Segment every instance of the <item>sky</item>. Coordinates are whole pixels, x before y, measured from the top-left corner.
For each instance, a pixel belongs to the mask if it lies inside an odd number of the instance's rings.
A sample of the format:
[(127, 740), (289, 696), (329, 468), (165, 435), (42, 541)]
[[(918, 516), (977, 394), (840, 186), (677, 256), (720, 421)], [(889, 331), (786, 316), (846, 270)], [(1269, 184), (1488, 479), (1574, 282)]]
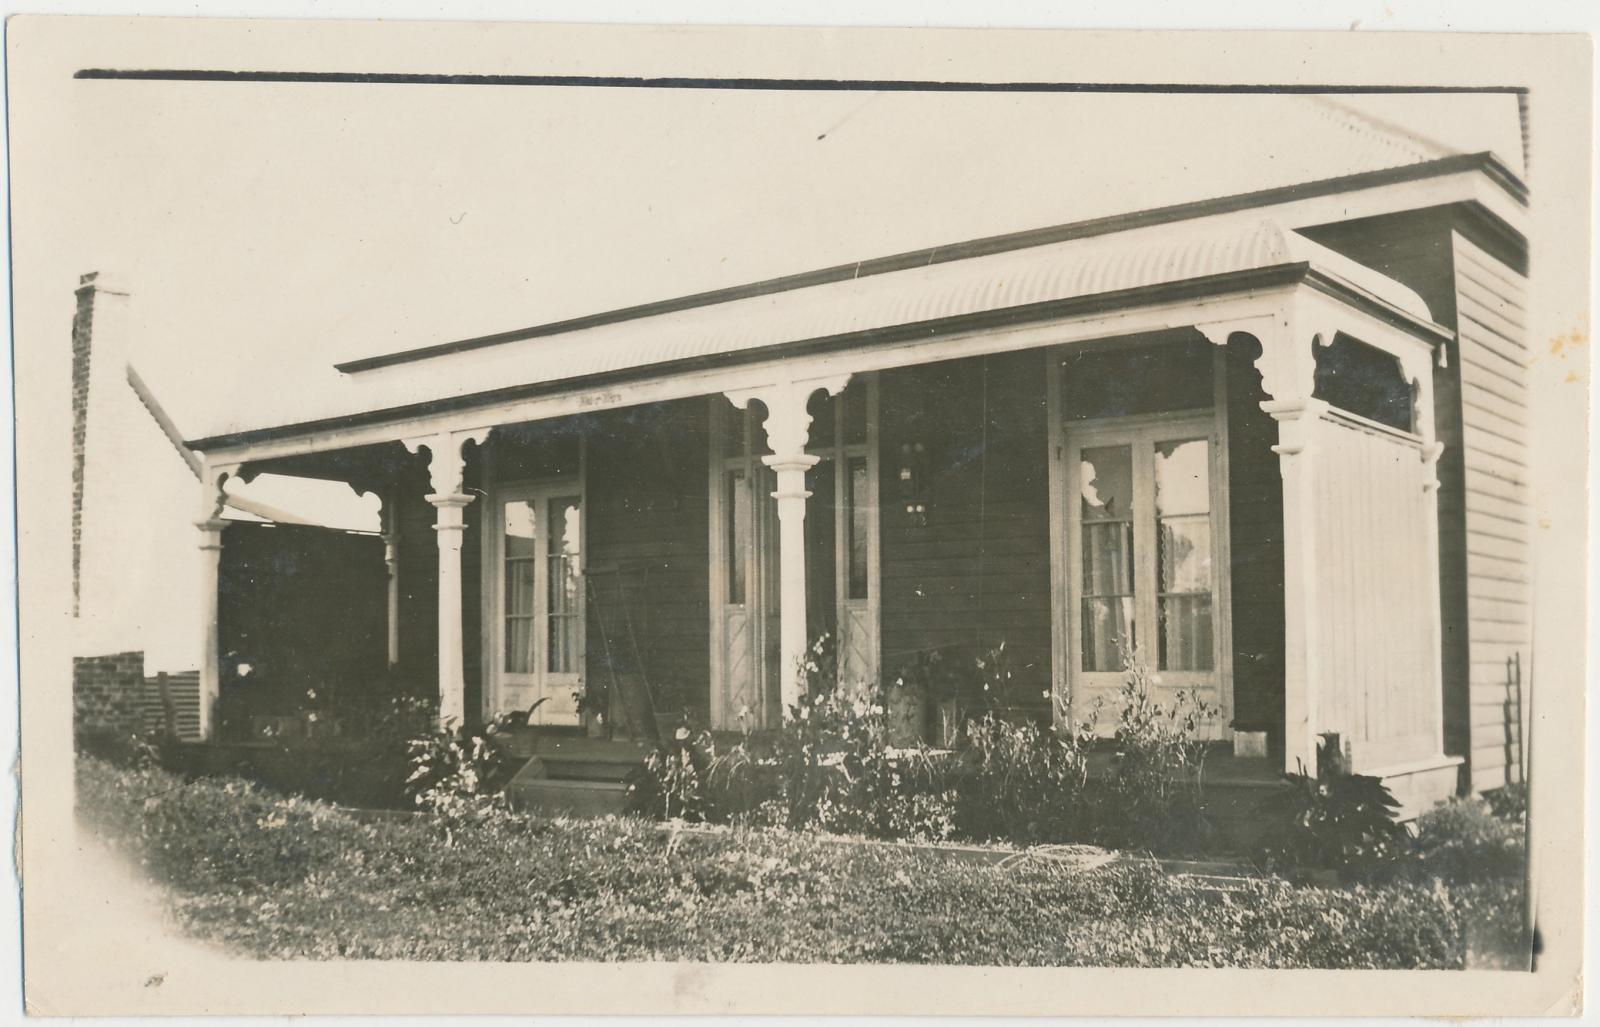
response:
[(82, 203), (66, 222), (85, 270), (100, 270), (133, 294), (133, 361), (187, 438), (360, 410), (366, 400), (331, 364), (932, 245), (1486, 149), (1520, 171), (1523, 152), (1513, 96), (1338, 97), (746, 92), (702, 90), (78, 81), (73, 84), (71, 175)]

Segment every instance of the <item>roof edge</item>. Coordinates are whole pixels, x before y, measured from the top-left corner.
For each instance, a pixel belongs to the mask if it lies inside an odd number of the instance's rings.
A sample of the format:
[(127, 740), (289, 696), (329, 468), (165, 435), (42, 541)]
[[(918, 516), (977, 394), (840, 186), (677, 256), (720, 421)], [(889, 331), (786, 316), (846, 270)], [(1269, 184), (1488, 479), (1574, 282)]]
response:
[(1528, 203), (1528, 189), (1518, 176), (1489, 150), (1378, 170), (1132, 212), (987, 237), (818, 269), (751, 283), (620, 308), (519, 329), (335, 363), (337, 372), (353, 374), (504, 344), (555, 335), (824, 284), (1176, 222), (1352, 190), (1392, 184), (1479, 169), (1521, 205)]
[(1450, 337), (1447, 330), (1406, 311), (1302, 260), (1283, 264), (1100, 293), (1065, 298), (802, 340), (757, 350), (693, 357), (567, 378), (528, 383), (286, 425), (236, 431), (188, 441), (186, 445), (202, 452), (240, 447), (278, 439), (348, 429), (567, 392), (616, 386), (651, 375), (676, 374), (790, 356), (818, 354), (863, 344), (884, 343), (1077, 316), (1143, 304), (1192, 299), (1304, 282), (1334, 295), (1391, 324), (1438, 341)]

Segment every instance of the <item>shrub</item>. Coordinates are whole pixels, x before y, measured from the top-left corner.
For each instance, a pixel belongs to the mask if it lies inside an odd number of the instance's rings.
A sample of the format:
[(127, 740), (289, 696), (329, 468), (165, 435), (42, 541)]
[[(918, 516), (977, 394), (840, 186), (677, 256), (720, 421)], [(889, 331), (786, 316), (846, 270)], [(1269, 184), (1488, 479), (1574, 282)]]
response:
[(407, 741), (407, 753), (410, 771), (405, 781), (406, 793), (417, 807), (449, 814), (462, 814), (469, 807), (493, 801), (522, 764), (507, 753), (503, 741), (503, 729), (519, 721), (524, 724), (529, 712), (504, 715), (477, 730), (450, 725), (440, 726)]
[(1416, 821), (1416, 836), (1413, 848), (1412, 872), (1426, 878), (1439, 878), (1450, 884), (1467, 884), (1493, 880), (1520, 879), (1526, 867), (1526, 839), (1522, 824), (1497, 817), (1488, 804), (1479, 799), (1462, 799), (1440, 805), (1422, 814)]
[(138, 768), (164, 765), (171, 749), (172, 740), (159, 733), (139, 734), (104, 725), (77, 723), (74, 730), (74, 751), (78, 756), (95, 758), (119, 767)]
[(723, 753), (709, 733), (680, 728), (675, 739), (657, 748), (629, 778), (627, 810), (656, 818), (797, 828), (814, 827), (845, 834), (931, 839), (949, 838), (954, 830), (955, 798), (947, 782), (945, 763), (924, 747), (896, 749), (889, 745), (885, 708), (863, 688), (834, 687), (806, 693), (778, 731), (749, 733)]
[(1396, 818), (1398, 804), (1380, 778), (1348, 773), (1334, 751), (1331, 736), (1319, 744), (1318, 768), (1315, 776), (1304, 772), (1284, 774), (1288, 787), (1272, 795), (1257, 808), (1267, 825), (1261, 847), (1260, 856), (1269, 867), (1336, 869), (1351, 877), (1370, 876), (1381, 871), (1404, 852), (1407, 834)]
[(1103, 814), (1100, 818), (1101, 840), (1112, 845), (1163, 850), (1195, 847), (1209, 832), (1203, 817), (1202, 782), (1206, 744), (1200, 730), (1218, 711), (1186, 690), (1175, 691), (1170, 708), (1155, 700), (1152, 689), (1160, 682), (1137, 651), (1125, 642), (1118, 643), (1126, 673), (1118, 695), (1120, 707), (1113, 737), (1114, 754), (1109, 774), (1097, 791)]
[(1526, 782), (1512, 782), (1494, 790), (1484, 793), (1483, 797), (1493, 814), (1502, 819), (1519, 823), (1525, 822), (1528, 810), (1528, 795)]
[(160, 879), (195, 888), (215, 887), (254, 890), (301, 883), (315, 868), (332, 859), (336, 844), (324, 829), (339, 815), (328, 806), (298, 798), (281, 796), (239, 779), (184, 781), (154, 767), (118, 769), (92, 759), (77, 764), (78, 804), (85, 817), (134, 850), (133, 855)]
[(1004, 839), (1019, 843), (1084, 841), (1092, 831), (1087, 790), (1089, 749), (1093, 740), (1092, 721), (1080, 727), (1079, 734), (1063, 737), (1032, 722), (1017, 725), (1000, 719), (992, 713), (968, 724), (962, 776), (957, 791), (957, 823), (964, 835), (977, 839)]

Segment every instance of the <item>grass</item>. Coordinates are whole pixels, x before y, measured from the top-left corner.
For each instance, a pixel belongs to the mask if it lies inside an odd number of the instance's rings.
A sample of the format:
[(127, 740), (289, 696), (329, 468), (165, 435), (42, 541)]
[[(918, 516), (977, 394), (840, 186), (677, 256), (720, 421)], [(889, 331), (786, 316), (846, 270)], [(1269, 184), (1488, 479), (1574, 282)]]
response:
[(649, 823), (623, 818), (584, 821), (514, 816), (497, 811), (462, 818), (364, 822), (328, 805), (276, 795), (235, 780), (183, 780), (156, 769), (129, 770), (85, 758), (78, 763), (79, 811), (84, 820), (168, 888), (185, 930), (245, 955), (268, 958), (394, 958), (440, 960), (648, 960), (1134, 966), (1362, 967), (1456, 967), (1507, 962), (1520, 931), (1517, 881), (1499, 877), (1462, 883), (1400, 881), (1379, 888), (1324, 892), (1263, 879), (1227, 895), (1133, 864), (1080, 872), (1042, 859), (986, 866), (889, 846), (851, 846), (788, 832), (729, 832), (673, 841)]

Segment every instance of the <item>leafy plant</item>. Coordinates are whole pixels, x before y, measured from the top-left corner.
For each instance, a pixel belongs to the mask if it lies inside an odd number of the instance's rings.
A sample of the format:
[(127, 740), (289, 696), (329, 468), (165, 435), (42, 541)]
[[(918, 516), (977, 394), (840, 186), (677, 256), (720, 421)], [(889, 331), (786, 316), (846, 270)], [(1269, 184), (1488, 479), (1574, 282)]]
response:
[(1520, 823), (1525, 822), (1528, 811), (1528, 790), (1525, 782), (1513, 782), (1491, 791), (1484, 793), (1483, 797), (1493, 815), (1504, 820)]
[(1187, 690), (1176, 690), (1168, 706), (1157, 700), (1153, 691), (1160, 683), (1139, 652), (1123, 640), (1118, 645), (1126, 671), (1119, 693), (1118, 719), (1112, 739), (1114, 754), (1102, 791), (1107, 814), (1101, 818), (1103, 839), (1110, 844), (1161, 849), (1191, 847), (1206, 835), (1202, 789), (1206, 743), (1201, 736), (1203, 726), (1217, 715), (1217, 710)]
[(446, 814), (465, 814), (473, 807), (479, 807), (496, 802), (504, 786), (521, 766), (507, 751), (502, 739), (506, 728), (527, 724), (529, 716), (549, 697), (544, 697), (527, 710), (502, 714), (478, 731), (448, 723), (411, 739), (407, 747), (410, 770), (405, 783), (405, 791), (415, 805), (424, 809)]
[(714, 738), (706, 730), (695, 734), (686, 724), (679, 727), (671, 740), (653, 750), (627, 778), (626, 808), (631, 812), (660, 819), (678, 819), (694, 822), (714, 821), (720, 812), (711, 801), (707, 784), (716, 754)]
[(990, 713), (967, 726), (967, 745), (963, 754), (963, 775), (959, 783), (957, 822), (964, 834), (977, 839), (1007, 839), (1021, 844), (1082, 840), (1089, 835), (1091, 810), (1087, 792), (1090, 747), (1093, 743), (1093, 721), (1088, 719), (1072, 734), (1058, 734), (1033, 722), (1013, 724)]
[(1480, 799), (1466, 798), (1445, 803), (1423, 813), (1417, 819), (1410, 870), (1415, 877), (1437, 878), (1454, 885), (1506, 877), (1520, 877), (1525, 870), (1527, 857), (1525, 828), (1521, 822), (1497, 815), (1490, 804)]
[(1399, 804), (1379, 777), (1349, 773), (1335, 753), (1335, 738), (1326, 736), (1319, 745), (1317, 774), (1308, 774), (1303, 764), (1299, 773), (1285, 773), (1287, 786), (1260, 804), (1258, 811), (1269, 827), (1261, 847), (1263, 856), (1270, 867), (1338, 869), (1347, 876), (1372, 875), (1404, 853), (1408, 835), (1396, 818)]

